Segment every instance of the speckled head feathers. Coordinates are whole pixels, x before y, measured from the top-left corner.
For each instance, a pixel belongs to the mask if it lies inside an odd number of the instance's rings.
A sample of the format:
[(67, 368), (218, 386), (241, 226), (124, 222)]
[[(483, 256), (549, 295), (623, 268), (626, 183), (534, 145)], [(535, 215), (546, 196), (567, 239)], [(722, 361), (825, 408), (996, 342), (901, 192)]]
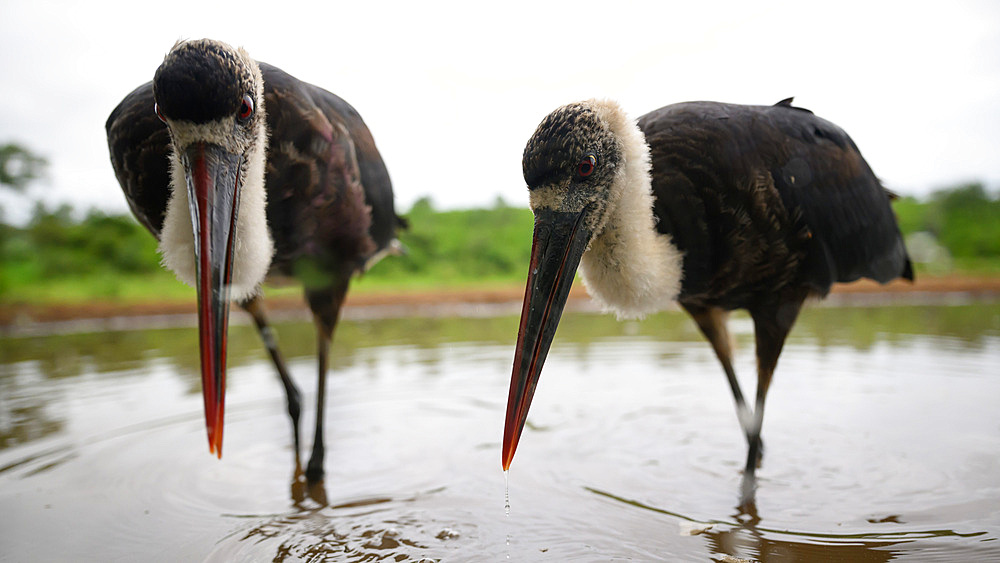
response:
[(537, 128), (524, 149), (522, 164), (524, 177), (530, 190), (563, 183), (569, 180), (583, 180), (576, 174), (581, 160), (591, 153), (597, 159), (597, 165), (592, 175), (586, 177), (586, 181), (592, 183), (606, 180), (614, 171), (621, 157), (620, 144), (590, 102), (579, 102), (560, 107), (544, 118)]
[(153, 83), (155, 99), (161, 113), (171, 119), (189, 121), (196, 124), (202, 124), (236, 114), (239, 110), (244, 95), (250, 95), (259, 107), (262, 94), (262, 80), (258, 66), (243, 49), (237, 49), (221, 42), (209, 39), (177, 42), (155, 73)]
[[(543, 119), (526, 146), (523, 158), (524, 177), (528, 184), (532, 210), (548, 209), (569, 213), (583, 213), (583, 220), (592, 236), (588, 250), (582, 257), (580, 273), (592, 296), (622, 317), (637, 317), (663, 308), (678, 295), (682, 270), (681, 255), (668, 236), (657, 234), (652, 208), (649, 149), (643, 134), (617, 103), (609, 100), (589, 100), (560, 107)], [(589, 154), (595, 155), (597, 163), (593, 171), (584, 176), (580, 174), (580, 162)]]
[[(167, 123), (171, 138), (171, 192), (161, 234), (160, 247), (164, 265), (175, 272), (178, 278), (192, 286), (196, 283), (196, 268), (188, 186), (183, 155), (186, 147), (194, 143), (211, 143), (241, 157), (238, 175), (238, 219), (235, 228), (231, 295), (233, 299), (244, 299), (254, 294), (268, 271), (274, 248), (266, 218), (265, 166), (268, 137), (264, 104), (264, 84), (258, 64), (241, 48), (237, 49), (215, 40), (203, 39), (176, 43), (156, 72), (153, 85), (158, 110)], [(239, 117), (243, 98), (248, 95), (254, 100), (251, 116), (245, 119)]]

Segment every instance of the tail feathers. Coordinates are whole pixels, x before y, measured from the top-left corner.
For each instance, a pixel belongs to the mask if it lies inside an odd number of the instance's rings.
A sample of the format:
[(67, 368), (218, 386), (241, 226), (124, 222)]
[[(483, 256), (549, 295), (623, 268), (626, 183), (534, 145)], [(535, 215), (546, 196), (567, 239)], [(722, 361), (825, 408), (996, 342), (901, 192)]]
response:
[(783, 99), (773, 105), (773, 107), (783, 107), (812, 114), (814, 113), (810, 110), (792, 105), (793, 103), (794, 97), (789, 97), (784, 99)]
[(913, 271), (912, 264), (908, 257), (905, 262), (904, 269), (900, 277), (901, 277), (911, 282), (915, 282), (915, 275)]

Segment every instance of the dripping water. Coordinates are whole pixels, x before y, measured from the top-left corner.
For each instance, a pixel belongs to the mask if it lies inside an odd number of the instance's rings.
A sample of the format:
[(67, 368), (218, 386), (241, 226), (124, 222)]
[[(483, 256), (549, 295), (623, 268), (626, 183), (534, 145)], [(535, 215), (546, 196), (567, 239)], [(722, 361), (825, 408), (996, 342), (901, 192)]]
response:
[[(509, 518), (510, 514), (509, 485), (508, 474), (508, 469), (503, 471), (504, 475), (505, 487), (505, 516)], [(510, 560), (510, 543), (511, 537), (509, 531), (506, 535), (506, 550), (507, 548), (506, 558)]]
[(509, 517), (510, 513), (509, 486), (508, 475), (508, 470), (504, 470), (505, 490), (505, 515)]

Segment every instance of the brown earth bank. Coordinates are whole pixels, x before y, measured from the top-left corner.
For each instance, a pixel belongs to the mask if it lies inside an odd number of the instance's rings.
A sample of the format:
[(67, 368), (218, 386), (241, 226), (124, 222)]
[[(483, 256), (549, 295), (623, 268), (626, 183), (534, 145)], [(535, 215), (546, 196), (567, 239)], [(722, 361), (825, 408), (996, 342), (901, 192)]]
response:
[[(344, 311), (345, 316), (353, 317), (461, 314), (518, 313), (523, 297), (524, 285), (513, 284), (508, 287), (492, 288), (453, 288), (389, 291), (366, 291), (349, 294)], [(133, 303), (97, 302), (37, 305), (0, 303), (0, 332), (9, 333), (37, 325), (90, 320), (157, 318), (177, 316), (182, 318), (193, 317), (196, 312), (194, 299), (187, 301)], [(898, 280), (883, 286), (868, 280), (847, 284), (836, 284), (827, 300), (830, 304), (912, 302), (938, 296), (956, 295), (971, 298), (1000, 297), (1000, 276), (925, 276), (912, 283)], [(302, 298), (293, 294), (267, 298), (267, 307), (275, 318), (308, 315)], [(579, 282), (571, 289), (569, 309), (592, 309), (585, 289)]]

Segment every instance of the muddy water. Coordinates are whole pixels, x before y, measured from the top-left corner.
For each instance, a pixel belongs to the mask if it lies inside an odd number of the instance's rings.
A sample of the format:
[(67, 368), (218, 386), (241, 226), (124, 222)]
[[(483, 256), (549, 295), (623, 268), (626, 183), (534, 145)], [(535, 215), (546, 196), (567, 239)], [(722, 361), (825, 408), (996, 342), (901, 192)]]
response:
[[(278, 382), (250, 327), (233, 326), (224, 460), (209, 457), (203, 423), (194, 329), (184, 328), (0, 339), (0, 559), (15, 561), (375, 561), (607, 561), (611, 560), (730, 561), (978, 561), (1000, 558), (1000, 304), (976, 303), (954, 306), (808, 308), (787, 345), (771, 390), (764, 430), (766, 451), (754, 508), (737, 508), (744, 448), (727, 385), (711, 351), (682, 313), (665, 313), (634, 324), (595, 314), (570, 314), (563, 321), (533, 403), (531, 417), (509, 475), (511, 514), (505, 515), (500, 443), (517, 320), (513, 315), (490, 318), (416, 318), (346, 321), (338, 331), (327, 415), (327, 476), (323, 490), (304, 491), (292, 484), (291, 435)], [(315, 381), (312, 326), (306, 322), (279, 325), (280, 340), (309, 402), (304, 428), (310, 428)], [(738, 371), (752, 388), (752, 331), (747, 317), (734, 318)]]

